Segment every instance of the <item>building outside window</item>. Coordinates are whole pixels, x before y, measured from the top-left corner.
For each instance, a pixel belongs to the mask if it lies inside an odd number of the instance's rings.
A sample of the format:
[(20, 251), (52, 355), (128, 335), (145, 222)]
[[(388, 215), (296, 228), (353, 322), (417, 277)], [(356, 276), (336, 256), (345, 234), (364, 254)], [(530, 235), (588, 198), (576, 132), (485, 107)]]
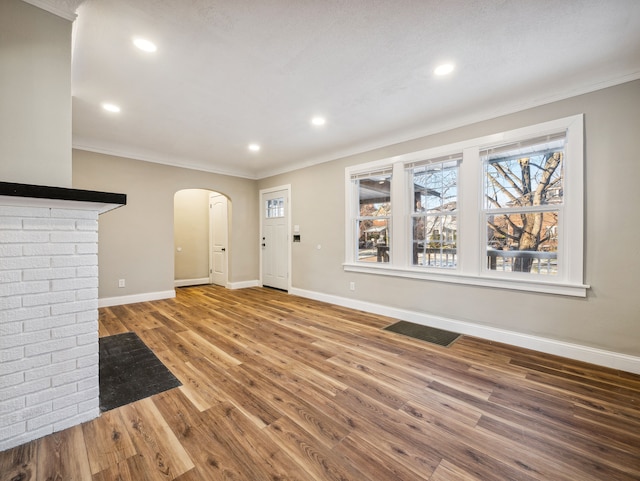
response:
[(578, 115), (535, 125), (350, 167), (345, 170), (346, 206), (345, 271), (558, 294), (585, 297), (587, 286), (583, 284), (583, 182), (583, 115)]

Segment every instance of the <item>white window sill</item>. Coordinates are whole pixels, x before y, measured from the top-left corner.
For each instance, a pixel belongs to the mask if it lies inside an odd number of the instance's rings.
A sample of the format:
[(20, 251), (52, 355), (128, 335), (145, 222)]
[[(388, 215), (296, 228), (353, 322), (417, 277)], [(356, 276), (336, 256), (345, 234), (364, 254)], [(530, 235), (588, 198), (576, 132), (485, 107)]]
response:
[(524, 279), (508, 279), (503, 277), (463, 275), (454, 271), (442, 271), (436, 272), (432, 270), (426, 271), (422, 269), (408, 268), (399, 268), (381, 264), (369, 265), (358, 263), (343, 263), (344, 271), (373, 274), (387, 276), (408, 278), (467, 285), (507, 289), (578, 297), (586, 297), (586, 291), (590, 286), (582, 284), (574, 284)]

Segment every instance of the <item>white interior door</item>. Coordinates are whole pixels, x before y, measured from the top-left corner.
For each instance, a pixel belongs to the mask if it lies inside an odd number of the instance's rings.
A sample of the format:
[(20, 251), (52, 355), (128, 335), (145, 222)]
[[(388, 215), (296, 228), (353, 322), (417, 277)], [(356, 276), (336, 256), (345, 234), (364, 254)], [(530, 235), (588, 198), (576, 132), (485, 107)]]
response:
[(228, 259), (228, 213), (227, 198), (223, 195), (217, 194), (210, 194), (209, 200), (210, 214), (210, 275), (210, 282), (217, 285), (226, 286), (228, 279), (227, 271)]
[(288, 226), (289, 208), (288, 189), (269, 192), (262, 192), (261, 201), (262, 230), (261, 234), (262, 280), (262, 285), (279, 289), (288, 290), (289, 274)]

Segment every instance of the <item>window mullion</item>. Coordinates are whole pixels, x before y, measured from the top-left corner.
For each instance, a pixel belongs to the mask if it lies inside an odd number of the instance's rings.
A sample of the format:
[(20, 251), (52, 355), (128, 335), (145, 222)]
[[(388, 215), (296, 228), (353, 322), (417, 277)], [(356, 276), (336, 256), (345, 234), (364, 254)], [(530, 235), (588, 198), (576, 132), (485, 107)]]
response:
[(391, 185), (391, 236), (392, 234), (390, 262), (395, 267), (406, 267), (408, 263), (407, 245), (410, 241), (407, 237), (408, 227), (407, 223), (408, 213), (407, 198), (411, 195), (407, 191), (407, 186), (405, 172), (403, 163), (398, 162), (393, 164), (393, 171)]
[(479, 247), (482, 243), (481, 216), (482, 194), (481, 187), (482, 183), (478, 181), (482, 176), (482, 166), (480, 159), (478, 147), (471, 147), (463, 150), (463, 159), (460, 165), (459, 175), (458, 220), (459, 225), (458, 246), (459, 250), (458, 261), (458, 268), (463, 275), (479, 275), (481, 263), (480, 256), (482, 251)]

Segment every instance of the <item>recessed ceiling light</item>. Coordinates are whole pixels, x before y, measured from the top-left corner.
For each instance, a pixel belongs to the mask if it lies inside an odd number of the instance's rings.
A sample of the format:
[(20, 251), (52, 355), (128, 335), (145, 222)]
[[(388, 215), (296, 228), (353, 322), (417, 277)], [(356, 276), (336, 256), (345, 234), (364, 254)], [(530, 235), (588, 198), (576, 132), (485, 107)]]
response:
[(253, 152), (257, 152), (260, 151), (261, 148), (259, 144), (251, 143), (253, 144), (249, 144), (248, 149)]
[(326, 120), (324, 117), (318, 116), (316, 116), (311, 119), (311, 124), (315, 126), (322, 126), (326, 124)]
[(118, 113), (122, 110), (119, 106), (112, 103), (105, 102), (101, 104), (103, 109), (113, 113)]
[(133, 41), (134, 45), (139, 49), (146, 52), (150, 52), (151, 53), (156, 51), (157, 50), (157, 46), (152, 42), (146, 39), (137, 37), (133, 39)]
[(448, 63), (440, 65), (434, 69), (434, 74), (438, 76), (441, 76), (449, 74), (454, 70), (454, 65), (451, 63)]

